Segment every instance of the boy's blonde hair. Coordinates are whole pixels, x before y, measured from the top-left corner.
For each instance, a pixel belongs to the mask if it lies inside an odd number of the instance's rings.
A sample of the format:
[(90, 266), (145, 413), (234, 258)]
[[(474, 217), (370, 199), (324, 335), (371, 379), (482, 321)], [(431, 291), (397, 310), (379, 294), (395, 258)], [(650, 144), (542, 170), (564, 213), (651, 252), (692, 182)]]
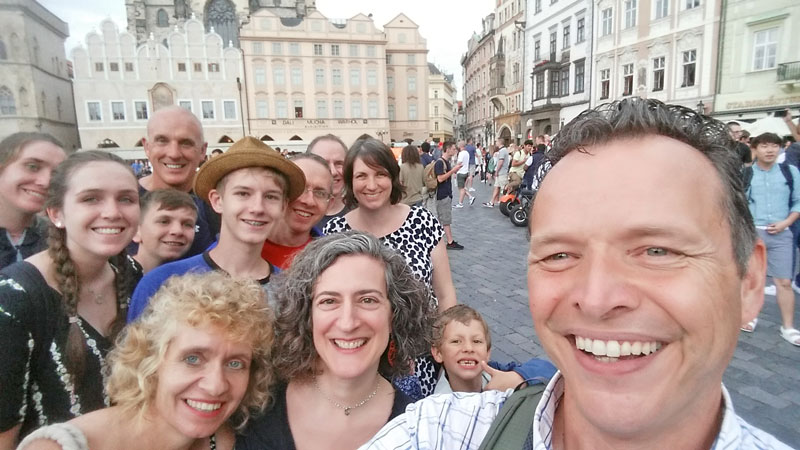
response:
[(434, 324), (433, 331), (433, 342), (432, 346), (436, 348), (440, 348), (443, 342), (446, 326), (453, 321), (457, 321), (467, 326), (470, 321), (474, 320), (480, 323), (484, 331), (487, 350), (491, 350), (491, 335), (488, 325), (481, 315), (478, 311), (464, 304), (457, 304), (440, 313)]

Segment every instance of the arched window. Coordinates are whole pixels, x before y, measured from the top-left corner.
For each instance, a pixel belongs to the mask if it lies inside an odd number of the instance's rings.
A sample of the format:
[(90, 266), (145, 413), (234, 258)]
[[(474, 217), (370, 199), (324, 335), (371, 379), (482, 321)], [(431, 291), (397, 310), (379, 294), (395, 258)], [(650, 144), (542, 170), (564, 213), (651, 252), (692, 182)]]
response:
[(169, 26), (168, 21), (169, 20), (167, 12), (166, 12), (163, 8), (158, 10), (156, 17), (156, 25), (159, 27), (167, 27)]
[(9, 88), (5, 86), (0, 86), (0, 115), (16, 115), (16, 107), (14, 98), (13, 94)]
[(293, 135), (289, 140), (292, 141), (302, 141), (303, 139), (297, 135)]
[(268, 135), (265, 135), (260, 138), (261, 141), (273, 141), (273, 139), (272, 137)]
[(0, 60), (6, 60), (7, 58), (7, 53), (5, 44), (1, 39), (0, 42)]
[(218, 143), (232, 143), (234, 142), (233, 139), (226, 135), (224, 135), (219, 139)]

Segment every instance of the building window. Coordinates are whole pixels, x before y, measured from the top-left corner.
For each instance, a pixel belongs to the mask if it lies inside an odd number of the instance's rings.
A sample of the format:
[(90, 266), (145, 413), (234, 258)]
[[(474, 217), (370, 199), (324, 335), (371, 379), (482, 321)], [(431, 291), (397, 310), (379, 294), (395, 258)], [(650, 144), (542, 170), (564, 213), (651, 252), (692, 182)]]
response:
[(753, 70), (762, 70), (775, 68), (776, 64), (777, 44), (778, 28), (772, 28), (754, 33), (753, 60)]
[(576, 43), (581, 43), (585, 41), (585, 18), (580, 18), (577, 20), (576, 39)]
[(327, 101), (325, 100), (317, 100), (316, 104), (317, 106), (317, 118), (326, 118), (328, 114), (327, 111)]
[(370, 86), (377, 86), (377, 70), (375, 69), (368, 69), (367, 72), (367, 85)]
[(692, 9), (700, 6), (700, 0), (686, 0), (685, 7), (685, 9)]
[(439, 97), (439, 92), (438, 90), (434, 90), (434, 99), (438, 99)]
[(632, 95), (633, 91), (634, 79), (634, 65), (631, 63), (623, 65), (623, 95), (626, 96)]
[(318, 86), (324, 86), (325, 82), (325, 79), (324, 68), (316, 68), (315, 71), (315, 84)]
[(387, 53), (386, 56), (386, 64), (392, 64), (393, 59), (393, 55), (389, 53)]
[(534, 43), (534, 61), (537, 61), (541, 59), (540, 57), (541, 45), (540, 40), (536, 39)]
[(604, 69), (600, 71), (600, 99), (608, 99), (610, 96), (610, 69)]
[(260, 99), (256, 101), (256, 118), (262, 119), (268, 117), (268, 104), (267, 100)]
[(169, 21), (168, 14), (164, 9), (160, 9), (157, 11), (156, 20), (156, 25), (159, 27), (167, 27), (169, 26), (168, 19)]
[(434, 131), (439, 131), (439, 122), (437, 121), (435, 122), (434, 123)]
[(334, 56), (340, 56), (340, 48), (339, 44), (332, 44), (331, 47), (331, 55)]
[(303, 118), (304, 116), (304, 110), (303, 101), (301, 100), (295, 100), (294, 103), (294, 117), (297, 118)]
[(201, 101), (202, 117), (204, 119), (209, 119), (213, 120), (215, 118), (214, 103), (213, 101)]
[(109, 63), (109, 70), (112, 72), (118, 72), (119, 70), (119, 64), (115, 62), (111, 62), (113, 63)]
[(580, 93), (584, 92), (585, 65), (585, 59), (574, 63), (575, 69), (575, 80), (574, 93)]
[(417, 105), (414, 103), (410, 103), (408, 106), (408, 120), (417, 120)]
[(361, 73), (360, 69), (352, 68), (350, 70), (350, 82), (351, 86), (356, 87), (360, 86), (360, 81), (361, 83), (360, 73)]
[(689, 87), (695, 85), (696, 65), (696, 51), (695, 49), (683, 52), (683, 71), (682, 82), (681, 87)]
[(254, 80), (256, 85), (262, 85), (266, 83), (266, 71), (265, 67), (261, 66), (258, 66), (254, 68)]
[(88, 121), (93, 122), (102, 121), (102, 114), (100, 102), (92, 101), (87, 103)]
[(393, 121), (395, 120), (395, 115), (396, 117), (395, 111), (395, 107), (393, 104), (389, 104), (388, 107), (388, 120)]
[(601, 11), (601, 36), (611, 35), (612, 31), (612, 8), (607, 8)]
[(285, 85), (285, 71), (284, 67), (280, 66), (278, 66), (273, 68), (273, 74), (274, 84), (277, 86), (281, 86)]
[(235, 101), (231, 100), (223, 100), (223, 111), (225, 120), (234, 120), (237, 118), (236, 111), (236, 105)]
[(361, 100), (357, 99), (353, 99), (355, 100), (351, 100), (351, 116), (354, 118), (362, 118), (362, 110), (361, 106), (362, 106)]
[(408, 88), (409, 94), (416, 93), (417, 88), (416, 83), (416, 76), (409, 76), (408, 79)]
[(408, 54), (407, 57), (407, 64), (410, 65), (415, 65), (416, 63), (416, 54)]
[(433, 114), (434, 116), (438, 116), (439, 114), (439, 106), (434, 106), (434, 110)]
[(550, 52), (550, 58), (551, 62), (556, 60), (555, 56), (557, 48), (557, 31), (552, 31), (550, 35), (550, 44), (549, 48)]
[(186, 72), (186, 64), (184, 63), (179, 63), (177, 64), (178, 72)]
[(193, 63), (193, 68), (194, 72), (202, 72), (202, 63)]
[(322, 44), (314, 44), (313, 47), (314, 54), (315, 56), (319, 56), (323, 55), (323, 51)]
[(148, 120), (148, 114), (147, 103), (144, 101), (134, 101), (134, 107), (136, 116), (136, 120)]
[(117, 121), (123, 121), (126, 119), (125, 114), (125, 109), (124, 102), (116, 101), (112, 101), (111, 103), (112, 120)]
[(276, 101), (276, 108), (275, 110), (276, 114), (276, 118), (283, 119), (284, 119), (288, 118), (287, 105), (287, 101), (283, 99)]
[(218, 73), (220, 69), (218, 63), (209, 63), (207, 67), (208, 67), (208, 72), (211, 73)]
[(569, 95), (569, 66), (567, 66), (561, 70), (561, 90), (560, 95), (565, 96)]
[(104, 65), (102, 62), (99, 62), (95, 63), (95, 68), (96, 72), (103, 72), (104, 70)]
[(665, 18), (669, 13), (669, 0), (655, 0), (655, 19)]
[(375, 45), (368, 45), (367, 48), (367, 57), (374, 58), (375, 58), (377, 54), (376, 47)]
[(16, 115), (16, 106), (14, 96), (10, 89), (3, 85), (0, 89), (0, 115)]
[(340, 86), (343, 84), (342, 75), (342, 69), (338, 68), (334, 68), (333, 70), (332, 68), (332, 84), (335, 86)]
[(341, 119), (345, 117), (344, 108), (344, 101), (342, 100), (334, 100), (333, 102), (333, 106), (334, 118)]
[(282, 49), (282, 44), (279, 42), (273, 42), (272, 45), (272, 54), (275, 55), (281, 55), (283, 54)]
[(300, 55), (300, 47), (299, 43), (289, 43), (289, 49), (290, 55), (294, 55), (295, 56)]
[(663, 90), (664, 86), (665, 78), (665, 57), (660, 57), (653, 59), (653, 87), (652, 89), (654, 92)]
[(253, 54), (258, 55), (262, 55), (264, 51), (263, 50), (263, 43), (261, 42), (253, 42), (252, 46)]
[(536, 99), (539, 99), (544, 97), (544, 74), (543, 72), (536, 75)]
[(624, 4), (625, 18), (625, 28), (631, 28), (636, 26), (637, 14), (637, 0), (626, 0)]
[(297, 67), (293, 67), (291, 70), (291, 81), (293, 86), (301, 86), (303, 82), (302, 72), (301, 68)]
[(370, 99), (369, 101), (368, 99), (368, 118), (378, 118), (378, 101), (374, 99)]
[(128, 72), (132, 72), (134, 71), (134, 67), (133, 63), (129, 62), (125, 62), (127, 63), (124, 63), (125, 71)]
[(0, 60), (6, 60), (7, 58), (7, 53), (5, 44), (1, 39), (0, 42)]
[(563, 27), (562, 50), (570, 47), (571, 43), (570, 44), (571, 32), (571, 27), (569, 24), (565, 24)]
[(387, 89), (389, 92), (393, 92), (394, 90), (395, 85), (394, 82), (394, 76), (392, 75), (388, 75), (387, 78)]
[(182, 101), (184, 100), (178, 102), (178, 103), (180, 107), (186, 109), (186, 110), (191, 112), (192, 110), (192, 102), (190, 101)]
[(559, 97), (560, 77), (560, 70), (550, 70), (549, 73), (550, 80), (549, 93), (549, 97)]
[(541, 0), (535, 0), (535, 13), (540, 13), (542, 10), (542, 4)]
[(349, 47), (349, 56), (352, 57), (358, 57), (359, 55), (359, 46), (356, 44), (350, 44)]

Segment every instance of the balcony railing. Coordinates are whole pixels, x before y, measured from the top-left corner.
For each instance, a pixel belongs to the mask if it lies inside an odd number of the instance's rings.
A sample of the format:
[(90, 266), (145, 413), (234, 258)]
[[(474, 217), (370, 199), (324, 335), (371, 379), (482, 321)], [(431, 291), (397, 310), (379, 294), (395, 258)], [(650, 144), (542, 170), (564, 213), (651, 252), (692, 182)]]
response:
[(489, 97), (493, 97), (506, 94), (505, 93), (505, 87), (495, 87), (489, 89)]
[(800, 61), (795, 62), (783, 63), (778, 65), (777, 72), (777, 82), (795, 82), (800, 81)]

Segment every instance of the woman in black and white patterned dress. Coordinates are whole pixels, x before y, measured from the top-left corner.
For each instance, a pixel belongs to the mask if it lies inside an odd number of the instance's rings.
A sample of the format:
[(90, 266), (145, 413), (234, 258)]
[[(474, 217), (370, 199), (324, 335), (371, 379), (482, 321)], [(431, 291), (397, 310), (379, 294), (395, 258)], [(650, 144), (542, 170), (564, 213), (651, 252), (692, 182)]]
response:
[[(431, 301), (438, 305), (438, 310), (443, 311), (456, 304), (456, 294), (452, 279), (446, 248), (446, 243), (442, 238), (445, 231), (434, 215), (423, 207), (411, 207), (400, 202), (403, 188), (399, 178), (400, 167), (390, 149), (382, 142), (372, 137), (356, 141), (349, 151), (345, 163), (344, 175), (347, 191), (345, 195), (347, 203), (356, 207), (344, 216), (332, 219), (323, 230), (325, 234), (354, 230), (366, 232), (378, 237), (382, 243), (401, 254), (417, 278), (428, 285), (434, 295)], [(421, 392), (414, 392), (412, 388), (400, 387), (414, 399), (430, 395), (435, 385), (435, 371), (430, 358), (417, 359), (416, 374)]]
[(139, 211), (137, 181), (131, 169), (122, 159), (104, 152), (88, 151), (73, 154), (58, 166), (52, 176), (45, 205), (50, 222), (48, 249), (3, 269), (0, 273), (0, 406), (0, 450), (13, 449), (18, 440), (36, 428), (51, 423), (60, 422), (109, 405), (103, 390), (106, 367), (105, 358), (116, 334), (124, 326), (130, 294), (142, 273), (124, 251), (138, 227)]

